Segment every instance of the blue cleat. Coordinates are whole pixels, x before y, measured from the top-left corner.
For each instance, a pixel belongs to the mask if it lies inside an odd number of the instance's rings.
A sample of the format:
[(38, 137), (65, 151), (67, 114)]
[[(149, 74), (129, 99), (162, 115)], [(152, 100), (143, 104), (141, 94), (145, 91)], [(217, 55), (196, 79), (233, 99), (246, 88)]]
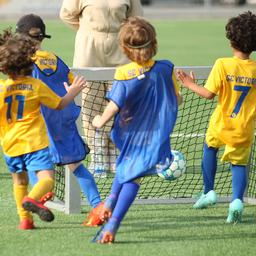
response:
[(208, 207), (208, 206), (216, 204), (217, 200), (217, 195), (214, 190), (213, 190), (209, 191), (209, 192), (205, 194), (201, 194), (201, 195), (194, 205), (193, 206), (194, 209), (203, 209)]
[(241, 222), (242, 218), (243, 208), (244, 208), (243, 203), (240, 199), (236, 199), (230, 203), (229, 207), (228, 216), (226, 222), (229, 223), (236, 223)]

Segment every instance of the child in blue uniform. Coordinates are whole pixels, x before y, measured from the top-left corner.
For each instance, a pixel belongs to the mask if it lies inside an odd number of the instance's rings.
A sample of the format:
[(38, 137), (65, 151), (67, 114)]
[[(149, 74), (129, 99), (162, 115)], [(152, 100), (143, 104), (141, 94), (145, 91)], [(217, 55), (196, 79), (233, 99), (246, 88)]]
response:
[[(76, 121), (80, 113), (80, 107), (78, 107), (73, 100), (66, 108), (61, 111), (56, 111), (44, 106), (41, 107), (41, 111), (44, 117), (47, 127), (50, 143), (50, 153), (56, 165), (68, 165), (69, 170), (73, 172), (85, 196), (93, 208), (100, 205), (101, 201), (99, 193), (93, 176), (81, 162), (89, 152), (89, 149), (79, 134), (76, 124)], [(37, 42), (38, 49), (33, 57), (34, 65), (32, 76), (39, 79), (48, 85), (54, 92), (60, 96), (64, 96), (67, 92), (63, 84), (64, 82), (71, 84), (74, 78), (73, 74), (65, 63), (53, 53), (41, 50), (41, 43), (44, 38), (52, 38), (45, 33), (45, 25), (42, 19), (38, 15), (31, 14), (21, 17), (16, 26), (16, 31), (21, 34), (28, 36)], [(102, 223), (94, 209), (83, 224), (87, 226), (94, 226)], [(34, 185), (37, 181), (35, 176), (30, 175), (30, 180)]]
[(97, 240), (100, 243), (109, 243), (114, 242), (115, 235), (125, 215), (135, 198), (140, 186), (140, 177), (157, 173), (157, 169), (164, 169), (172, 163), (172, 157), (170, 143), (170, 135), (172, 132), (177, 118), (178, 106), (182, 99), (176, 81), (173, 70), (175, 66), (168, 60), (155, 61), (151, 58), (157, 53), (157, 43), (155, 30), (153, 26), (144, 19), (137, 17), (133, 17), (126, 20), (121, 27), (119, 35), (119, 42), (124, 52), (132, 62), (123, 66), (117, 68), (113, 85), (111, 90), (107, 95), (109, 102), (102, 115), (95, 116), (92, 123), (95, 128), (100, 129), (115, 115), (115, 119), (111, 134), (111, 139), (119, 150), (120, 154), (116, 162), (116, 175), (112, 187), (110, 196), (106, 199), (104, 206), (101, 212), (102, 219), (108, 220)]

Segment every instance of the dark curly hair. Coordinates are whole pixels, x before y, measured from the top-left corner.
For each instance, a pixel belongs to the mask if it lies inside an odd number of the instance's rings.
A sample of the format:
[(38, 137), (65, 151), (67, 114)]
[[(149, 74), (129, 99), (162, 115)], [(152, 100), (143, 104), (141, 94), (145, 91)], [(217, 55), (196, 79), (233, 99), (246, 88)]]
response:
[(232, 47), (244, 53), (250, 54), (252, 52), (256, 50), (256, 15), (249, 11), (246, 12), (230, 19), (227, 24), (226, 27), (226, 36), (230, 41)]
[(12, 33), (10, 28), (4, 30), (0, 36), (0, 72), (4, 73), (12, 78), (19, 76), (26, 76), (31, 74), (33, 67), (33, 62), (31, 58), (35, 53), (37, 48), (36, 42), (28, 37), (18, 34)]
[(122, 23), (119, 34), (119, 42), (124, 52), (129, 59), (138, 63), (138, 64), (142, 64), (146, 62), (150, 59), (156, 54), (157, 50), (157, 44), (156, 33), (154, 28), (149, 22), (142, 18), (138, 17), (130, 17)]

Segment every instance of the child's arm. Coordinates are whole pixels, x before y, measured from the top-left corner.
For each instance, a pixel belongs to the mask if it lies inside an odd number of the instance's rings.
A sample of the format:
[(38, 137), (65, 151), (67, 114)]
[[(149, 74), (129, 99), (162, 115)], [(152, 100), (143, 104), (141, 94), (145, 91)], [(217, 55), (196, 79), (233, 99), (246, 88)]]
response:
[(92, 125), (96, 128), (102, 128), (108, 121), (112, 119), (113, 116), (119, 111), (119, 107), (112, 101), (110, 101), (106, 107), (102, 115), (96, 115), (93, 120), (92, 123)]
[(185, 87), (191, 90), (200, 96), (207, 99), (212, 99), (214, 98), (216, 94), (208, 90), (204, 87), (197, 85), (194, 81), (195, 79), (193, 74), (191, 72), (191, 75), (186, 74), (183, 70), (177, 70), (177, 78), (180, 80), (184, 87)]
[(172, 79), (174, 84), (175, 92), (176, 92), (178, 105), (181, 105), (183, 101), (183, 97), (180, 91), (180, 87), (177, 81), (176, 76), (173, 72), (172, 77)]
[(84, 77), (75, 77), (73, 82), (69, 87), (67, 83), (64, 83), (64, 85), (67, 91), (67, 94), (64, 96), (63, 96), (61, 101), (57, 108), (58, 109), (64, 109), (69, 103), (73, 101), (76, 96), (86, 87), (86, 81)]

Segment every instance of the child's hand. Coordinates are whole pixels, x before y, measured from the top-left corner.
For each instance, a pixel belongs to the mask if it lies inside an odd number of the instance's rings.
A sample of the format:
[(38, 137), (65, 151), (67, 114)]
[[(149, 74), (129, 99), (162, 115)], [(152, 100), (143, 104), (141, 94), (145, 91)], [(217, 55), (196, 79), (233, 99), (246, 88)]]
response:
[(92, 122), (92, 126), (96, 128), (102, 128), (101, 116), (100, 115), (96, 115), (93, 120)]
[(65, 88), (68, 93), (71, 92), (77, 95), (79, 92), (83, 90), (86, 86), (86, 81), (84, 77), (80, 76), (76, 76), (74, 79), (73, 83), (69, 86), (68, 83), (65, 82), (63, 83)]
[(75, 77), (73, 82), (69, 87), (67, 83), (63, 83), (64, 86), (67, 91), (67, 92), (62, 98), (60, 103), (56, 109), (64, 109), (68, 104), (72, 102), (77, 95), (86, 87), (86, 82), (85, 78), (81, 76), (76, 76), (78, 77)]
[(180, 80), (184, 87), (190, 88), (190, 85), (195, 83), (195, 76), (193, 72), (191, 70), (190, 75), (189, 75), (182, 70), (178, 70), (176, 71), (176, 75), (178, 79), (179, 80)]

